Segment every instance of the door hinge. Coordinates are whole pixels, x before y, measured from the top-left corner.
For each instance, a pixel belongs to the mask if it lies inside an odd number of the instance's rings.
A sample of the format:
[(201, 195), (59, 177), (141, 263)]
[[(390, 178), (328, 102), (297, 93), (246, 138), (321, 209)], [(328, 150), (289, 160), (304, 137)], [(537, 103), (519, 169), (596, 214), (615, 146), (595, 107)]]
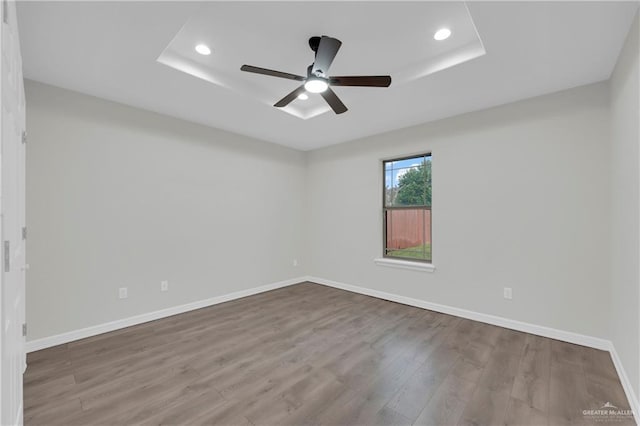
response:
[(4, 258), (4, 272), (9, 272), (10, 270), (10, 241), (6, 240), (4, 242), (4, 254), (3, 252)]
[(24, 131), (22, 133), (22, 143), (25, 144), (27, 143), (27, 133), (28, 132)]
[(22, 325), (22, 336), (25, 337), (27, 336), (27, 325), (28, 324), (24, 323)]
[(27, 228), (26, 226), (22, 228), (22, 239), (25, 240), (27, 239)]

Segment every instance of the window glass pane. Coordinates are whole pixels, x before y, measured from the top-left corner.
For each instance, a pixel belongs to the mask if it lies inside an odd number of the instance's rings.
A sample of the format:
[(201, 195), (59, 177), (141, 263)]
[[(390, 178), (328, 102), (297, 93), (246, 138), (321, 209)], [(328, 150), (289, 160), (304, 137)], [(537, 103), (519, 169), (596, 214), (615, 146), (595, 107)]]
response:
[(386, 210), (385, 216), (386, 230), (386, 240), (385, 255), (393, 257), (431, 261), (431, 210), (421, 208), (419, 209), (402, 209)]
[(393, 181), (393, 170), (385, 171), (385, 205), (393, 205), (394, 203), (395, 196), (397, 192), (397, 187), (394, 186)]
[(421, 156), (406, 159), (390, 161), (384, 163), (385, 175), (385, 206), (431, 206), (431, 155)]

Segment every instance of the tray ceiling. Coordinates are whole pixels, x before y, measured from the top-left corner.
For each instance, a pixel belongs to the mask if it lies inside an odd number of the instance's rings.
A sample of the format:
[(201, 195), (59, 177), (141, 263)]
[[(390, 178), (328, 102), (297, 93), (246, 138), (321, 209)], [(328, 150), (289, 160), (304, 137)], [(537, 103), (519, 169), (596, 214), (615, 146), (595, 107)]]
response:
[[(306, 69), (313, 61), (313, 53), (307, 44), (310, 36), (330, 35), (344, 42), (330, 70), (331, 75), (392, 75), (394, 87), (426, 76), (483, 55), (485, 51), (465, 3), (459, 2), (442, 3), (416, 2), (401, 8), (392, 3), (380, 3), (369, 6), (367, 14), (360, 3), (331, 4), (327, 3), (303, 4), (290, 4), (268, 19), (253, 20), (249, 26), (236, 24), (246, 20), (247, 8), (244, 4), (214, 3), (204, 4), (191, 16), (158, 58), (159, 62), (196, 77), (252, 98), (269, 107), (298, 86), (299, 82), (272, 78), (238, 72), (242, 64), (250, 64), (306, 76)], [(319, 95), (311, 95), (305, 100), (296, 100), (286, 107), (278, 110), (302, 119), (312, 118), (331, 110)], [(322, 16), (328, 14), (337, 18), (322, 25), (322, 33), (312, 33), (321, 29), (317, 26), (310, 26), (305, 16)], [(434, 34), (441, 28), (455, 29), (450, 37), (441, 41), (434, 40)], [(195, 45), (209, 46), (213, 54), (203, 55), (196, 52)], [(384, 30), (391, 22), (403, 22), (402, 26), (393, 29), (393, 33)], [(384, 102), (384, 93), (377, 93), (380, 102)], [(272, 28), (281, 28), (287, 31), (272, 32)]]

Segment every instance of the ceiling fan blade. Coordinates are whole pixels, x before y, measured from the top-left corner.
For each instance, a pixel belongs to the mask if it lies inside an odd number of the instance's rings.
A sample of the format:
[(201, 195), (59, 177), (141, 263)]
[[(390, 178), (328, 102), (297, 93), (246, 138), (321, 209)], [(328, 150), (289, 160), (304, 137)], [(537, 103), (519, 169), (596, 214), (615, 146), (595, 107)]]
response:
[(391, 76), (336, 76), (329, 78), (329, 83), (334, 86), (356, 86), (379, 87), (386, 87), (390, 86), (391, 82)]
[(300, 81), (304, 81), (306, 77), (304, 77), (289, 73), (262, 68), (249, 65), (243, 65), (240, 69), (243, 71), (265, 75), (282, 78)]
[(336, 114), (340, 114), (346, 112), (347, 108), (342, 102), (331, 88), (327, 88), (325, 91), (320, 93), (321, 95), (329, 105), (333, 109)]
[(326, 36), (322, 36), (317, 50), (314, 63), (312, 69), (312, 73), (320, 72), (326, 75), (329, 69), (329, 68), (342, 44), (340, 40)]
[(288, 94), (274, 105), (276, 107), (284, 107), (286, 106), (298, 97), (298, 96), (306, 91), (303, 84), (293, 91)]

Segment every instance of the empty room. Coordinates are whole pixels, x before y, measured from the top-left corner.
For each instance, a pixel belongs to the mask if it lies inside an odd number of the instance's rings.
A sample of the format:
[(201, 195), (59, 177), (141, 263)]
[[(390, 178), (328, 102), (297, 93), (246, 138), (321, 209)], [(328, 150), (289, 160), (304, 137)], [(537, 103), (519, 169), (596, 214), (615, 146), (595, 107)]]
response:
[(348, 426), (388, 425), (475, 426), (637, 425), (640, 420), (640, 18), (639, 1), (540, 2), (312, 1), (3, 1), (1, 5), (0, 232), (3, 264), (0, 279), (0, 425), (305, 425)]

